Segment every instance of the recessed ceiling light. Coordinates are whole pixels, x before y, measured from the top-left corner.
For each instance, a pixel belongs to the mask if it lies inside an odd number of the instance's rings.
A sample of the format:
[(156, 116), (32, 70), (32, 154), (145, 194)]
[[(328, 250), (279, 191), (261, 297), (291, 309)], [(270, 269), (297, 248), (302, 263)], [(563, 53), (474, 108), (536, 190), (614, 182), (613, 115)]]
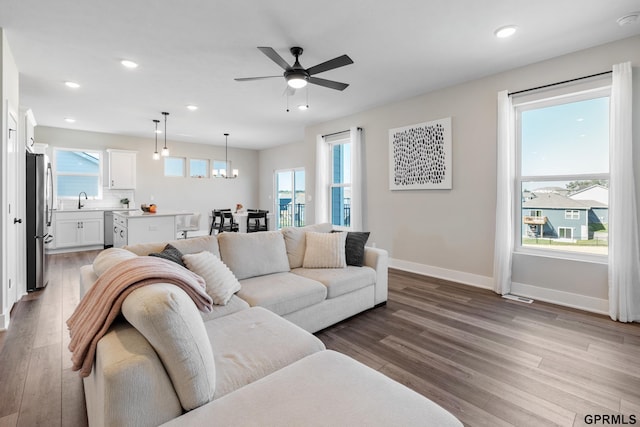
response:
[(73, 118), (69, 117), (65, 117), (64, 120), (65, 122), (70, 123), (75, 123), (76, 120)]
[(494, 35), (499, 38), (507, 38), (513, 35), (517, 31), (517, 27), (513, 25), (508, 25), (510, 26), (505, 26), (497, 29), (494, 31)]
[(127, 68), (134, 69), (138, 67), (138, 64), (130, 60), (123, 60), (122, 59), (121, 64)]
[(191, 111), (194, 111), (198, 109), (199, 108), (195, 105), (187, 105), (186, 108)]
[(78, 83), (70, 81), (66, 81), (65, 84), (67, 87), (75, 89), (80, 87), (80, 85)]
[(622, 26), (633, 23), (638, 20), (639, 15), (640, 17), (640, 12), (635, 12), (621, 17), (616, 20), (619, 26)]

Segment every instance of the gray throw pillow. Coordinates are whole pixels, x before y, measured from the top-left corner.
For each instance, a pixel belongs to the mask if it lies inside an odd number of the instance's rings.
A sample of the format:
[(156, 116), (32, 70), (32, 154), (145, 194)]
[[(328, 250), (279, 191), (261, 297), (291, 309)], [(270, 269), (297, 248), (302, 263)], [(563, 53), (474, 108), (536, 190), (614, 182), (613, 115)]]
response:
[[(347, 235), (345, 245), (345, 250), (346, 264), (354, 266), (363, 266), (364, 262), (364, 248), (371, 232), (347, 232)], [(331, 232), (342, 232), (339, 230), (334, 230)]]
[(162, 252), (156, 253), (150, 253), (149, 256), (153, 256), (166, 259), (174, 262), (178, 264), (183, 267), (186, 267), (182, 259), (183, 254), (176, 248), (172, 244), (167, 244)]

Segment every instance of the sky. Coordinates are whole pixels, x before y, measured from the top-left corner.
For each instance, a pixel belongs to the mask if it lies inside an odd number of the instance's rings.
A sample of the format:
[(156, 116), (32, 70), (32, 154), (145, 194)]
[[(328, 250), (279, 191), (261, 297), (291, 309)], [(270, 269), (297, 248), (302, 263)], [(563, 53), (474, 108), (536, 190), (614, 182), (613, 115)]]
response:
[[(521, 120), (522, 136), (522, 176), (556, 175), (594, 173), (609, 173), (609, 97), (598, 98), (526, 111), (522, 112)], [(532, 189), (542, 186), (557, 185), (548, 181), (540, 185), (532, 183), (525, 188)]]

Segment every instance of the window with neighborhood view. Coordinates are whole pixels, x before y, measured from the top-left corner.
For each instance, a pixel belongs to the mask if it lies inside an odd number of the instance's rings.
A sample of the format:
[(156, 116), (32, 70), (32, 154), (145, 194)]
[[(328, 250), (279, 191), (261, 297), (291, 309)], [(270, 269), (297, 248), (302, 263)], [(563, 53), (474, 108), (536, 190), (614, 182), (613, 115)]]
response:
[(350, 219), (351, 197), (351, 141), (348, 139), (332, 143), (330, 160), (331, 170), (330, 195), (329, 199), (330, 203), (330, 221), (334, 225), (350, 227), (351, 223)]
[(55, 183), (56, 193), (58, 198), (77, 198), (80, 192), (85, 192), (88, 197), (97, 198), (102, 198), (102, 156), (100, 151), (89, 151), (58, 148), (54, 150), (54, 159)]
[(607, 88), (516, 105), (519, 160), (517, 177), (520, 189), (516, 202), (520, 211), (515, 228), (521, 248), (545, 249), (604, 255), (608, 254), (608, 229), (609, 145), (609, 92)]

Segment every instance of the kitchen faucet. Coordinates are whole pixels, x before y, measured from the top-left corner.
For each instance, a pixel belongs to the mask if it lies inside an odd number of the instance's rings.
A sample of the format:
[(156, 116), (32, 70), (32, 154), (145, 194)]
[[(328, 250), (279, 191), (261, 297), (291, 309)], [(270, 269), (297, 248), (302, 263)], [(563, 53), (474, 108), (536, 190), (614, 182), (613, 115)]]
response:
[(80, 209), (85, 205), (82, 205), (80, 201), (81, 197), (80, 197), (83, 193), (85, 196), (85, 200), (89, 199), (88, 198), (86, 192), (82, 191), (84, 192), (80, 192), (78, 198), (78, 209)]

